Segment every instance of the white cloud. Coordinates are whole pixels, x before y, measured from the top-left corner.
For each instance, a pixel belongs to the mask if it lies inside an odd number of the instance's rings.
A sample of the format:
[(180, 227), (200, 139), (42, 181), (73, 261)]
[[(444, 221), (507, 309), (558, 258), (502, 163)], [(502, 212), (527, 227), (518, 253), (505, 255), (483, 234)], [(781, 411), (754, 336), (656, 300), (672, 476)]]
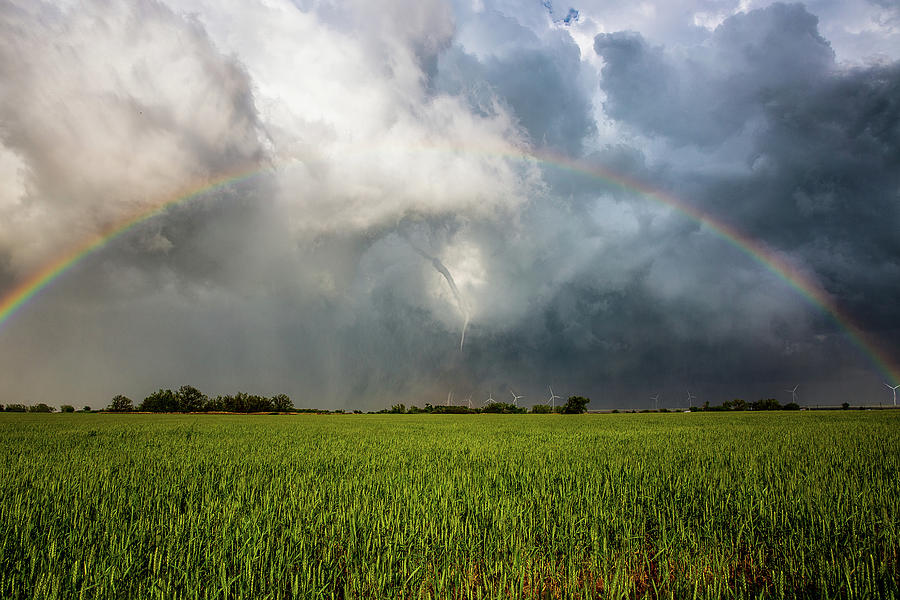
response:
[(134, 4), (87, 2), (72, 8), (55, 9), (50, 5), (29, 2), (5, 8), (0, 25), (0, 60), (6, 82), (0, 94), (0, 111), (4, 124), (0, 139), (27, 167), (27, 199), (20, 212), (0, 225), (0, 235), (13, 242), (13, 263), (24, 269), (89, 237), (93, 233), (137, 214), (203, 181), (256, 161), (260, 154), (254, 110), (247, 79), (237, 64), (213, 50), (201, 28), (150, 1)]
[(440, 3), (384, 3), (342, 7), (349, 19), (360, 24), (345, 31), (323, 22), (315, 12), (300, 12), (287, 2), (253, 3), (239, 2), (232, 6), (242, 19), (222, 19), (220, 3), (197, 5), (198, 15), (220, 47), (239, 56), (253, 79), (260, 118), (271, 138), (281, 200), (298, 234), (346, 228), (362, 229), (395, 221), (408, 211), (430, 214), (464, 213), (482, 217), (519, 204), (528, 192), (522, 171), (502, 156), (522, 143), (511, 117), (500, 109), (490, 116), (477, 116), (458, 98), (427, 93), (421, 62), (446, 44), (453, 30), (453, 18)]

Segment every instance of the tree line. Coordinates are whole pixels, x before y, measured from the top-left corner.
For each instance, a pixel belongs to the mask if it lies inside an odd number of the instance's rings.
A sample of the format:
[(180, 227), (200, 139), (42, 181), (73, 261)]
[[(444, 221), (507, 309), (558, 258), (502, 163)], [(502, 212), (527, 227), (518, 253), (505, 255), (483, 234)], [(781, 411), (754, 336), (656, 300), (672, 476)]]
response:
[[(19, 403), (13, 403), (5, 406), (0, 403), (0, 411), (11, 412), (17, 412), (48, 413), (55, 412), (55, 408), (44, 403), (40, 403), (33, 405), (17, 404)], [(74, 412), (74, 408), (68, 405), (64, 405), (61, 410), (64, 412)]]
[(393, 405), (390, 409), (384, 409), (376, 412), (380, 414), (524, 414), (528, 412), (535, 414), (583, 414), (590, 399), (579, 396), (571, 396), (564, 405), (553, 407), (549, 405), (539, 404), (532, 406), (530, 412), (524, 407), (504, 402), (491, 402), (480, 408), (470, 408), (465, 405), (434, 405), (426, 403), (423, 409), (415, 405), (408, 407), (401, 403)]
[(269, 397), (239, 392), (233, 395), (221, 395), (209, 398), (193, 386), (185, 385), (174, 391), (170, 389), (160, 389), (144, 398), (136, 407), (131, 399), (123, 395), (115, 396), (105, 410), (112, 412), (130, 412), (134, 411), (159, 413), (170, 412), (192, 413), (197, 412), (223, 412), (246, 413), (275, 412), (292, 412), (296, 411), (290, 398), (285, 393)]
[[(185, 385), (176, 390), (160, 389), (146, 397), (136, 406), (131, 399), (123, 395), (116, 395), (105, 409), (109, 412), (127, 412), (182, 413), (205, 412), (260, 413), (297, 412), (326, 414), (330, 413), (343, 414), (343, 410), (330, 411), (325, 409), (295, 408), (290, 398), (285, 393), (268, 397), (240, 392), (233, 395), (221, 395), (211, 398), (203, 394), (193, 386)], [(524, 414), (528, 412), (535, 414), (580, 414), (585, 412), (590, 399), (579, 396), (572, 396), (562, 405), (553, 407), (543, 404), (536, 404), (529, 409), (505, 402), (493, 402), (479, 408), (470, 408), (464, 405), (433, 405), (427, 402), (422, 409), (415, 405), (408, 407), (400, 403), (374, 413), (379, 414)], [(695, 412), (800, 410), (800, 406), (793, 402), (782, 405), (773, 397), (752, 402), (736, 399), (715, 406), (706, 401), (702, 406), (691, 406), (689, 410)], [(4, 406), (0, 403), (0, 411), (10, 412), (51, 413), (56, 411), (55, 407), (42, 403), (31, 405), (12, 403)], [(61, 405), (60, 411), (66, 413), (76, 412), (72, 405)], [(646, 409), (627, 412), (669, 412), (666, 408), (655, 411)], [(84, 406), (80, 412), (92, 412), (91, 406)], [(849, 409), (849, 403), (843, 403), (842, 408)], [(363, 411), (353, 410), (356, 415)]]
[[(308, 408), (295, 408), (290, 398), (285, 393), (269, 397), (239, 392), (233, 395), (220, 395), (212, 398), (205, 395), (193, 386), (185, 385), (176, 390), (162, 389), (152, 393), (136, 405), (133, 400), (124, 395), (116, 395), (103, 411), (125, 413), (134, 412), (175, 413), (229, 412), (234, 413), (270, 413), (293, 412), (325, 414), (344, 414), (345, 411)], [(507, 402), (492, 402), (480, 408), (470, 408), (458, 405), (433, 405), (427, 402), (422, 409), (414, 404), (408, 408), (403, 404), (397, 404), (388, 409), (378, 410), (374, 414), (524, 414), (528, 412), (535, 414), (580, 414), (585, 412), (590, 399), (579, 396), (572, 396), (562, 405), (553, 407), (542, 404), (533, 405), (530, 410)], [(0, 405), (0, 411), (15, 412), (52, 413), (57, 409), (42, 402), (34, 405), (16, 404)], [(69, 413), (77, 411), (72, 405), (61, 405), (60, 412)], [(81, 412), (94, 412), (90, 406), (84, 406)], [(353, 414), (362, 414), (361, 410), (353, 410)]]
[(720, 405), (710, 405), (707, 400), (702, 407), (690, 406), (691, 412), (711, 412), (734, 411), (763, 411), (786, 410), (800, 410), (801, 408), (797, 403), (791, 402), (784, 405), (780, 404), (777, 399), (771, 398), (767, 399), (762, 399), (752, 402), (747, 402), (741, 399), (736, 399), (729, 401), (725, 401)]
[[(775, 399), (769, 398), (751, 402), (747, 402), (741, 399), (736, 399), (729, 401), (725, 401), (718, 405), (712, 405), (707, 401), (701, 406), (690, 406), (687, 412), (716, 412), (739, 411), (784, 411), (801, 410), (801, 406), (793, 402), (782, 405)], [(613, 409), (610, 413), (657, 413), (684, 412), (684, 409), (673, 409), (661, 408), (659, 409), (639, 409), (623, 410)], [(848, 408), (850, 404), (844, 403), (843, 408)]]

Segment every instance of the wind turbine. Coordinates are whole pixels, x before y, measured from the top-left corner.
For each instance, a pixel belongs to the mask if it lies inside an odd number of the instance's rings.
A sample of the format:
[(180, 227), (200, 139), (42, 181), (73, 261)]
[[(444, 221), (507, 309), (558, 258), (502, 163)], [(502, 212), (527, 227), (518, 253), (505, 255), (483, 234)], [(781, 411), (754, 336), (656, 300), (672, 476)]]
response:
[(511, 389), (510, 392), (513, 397), (514, 403), (513, 401), (514, 406), (518, 406), (517, 405), (518, 400), (524, 397), (523, 395), (516, 395)]
[(900, 385), (891, 386), (886, 383), (884, 383), (885, 386), (892, 390), (893, 394), (893, 404), (896, 408), (897, 404), (897, 389), (900, 388)]
[(489, 391), (489, 395), (485, 402), (485, 406), (489, 404), (491, 404), (495, 402), (495, 401), (492, 396), (492, 391)]
[(453, 392), (451, 390), (448, 394), (446, 405), (449, 406), (452, 399)]
[(466, 400), (467, 400), (468, 407), (471, 411), (472, 407), (471, 395), (469, 395)]
[(796, 384), (793, 389), (787, 389), (784, 391), (789, 392), (792, 394), (792, 402), (796, 403), (797, 398), (797, 394), (796, 392), (800, 384)]
[(659, 399), (660, 395), (658, 393), (655, 395), (650, 397), (650, 399), (654, 401), (655, 405), (655, 407), (658, 411), (659, 407)]
[(692, 400), (696, 399), (696, 396), (692, 394), (688, 389), (687, 391), (687, 395), (688, 407), (690, 408)]
[(549, 399), (551, 403), (551, 410), (556, 407), (555, 406), (555, 399), (560, 399), (560, 396), (554, 394), (554, 393), (551, 386), (547, 386), (550, 392), (550, 397)]

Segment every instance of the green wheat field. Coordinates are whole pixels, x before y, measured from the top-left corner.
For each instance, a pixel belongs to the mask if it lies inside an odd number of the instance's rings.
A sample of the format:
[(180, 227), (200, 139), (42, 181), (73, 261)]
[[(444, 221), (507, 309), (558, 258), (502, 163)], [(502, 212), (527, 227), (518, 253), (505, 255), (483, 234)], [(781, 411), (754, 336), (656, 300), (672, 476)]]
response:
[(900, 596), (900, 411), (825, 411), (792, 413), (563, 415), (328, 415), (239, 416), (222, 415), (0, 414), (0, 598), (551, 598), (730, 597), (876, 598)]

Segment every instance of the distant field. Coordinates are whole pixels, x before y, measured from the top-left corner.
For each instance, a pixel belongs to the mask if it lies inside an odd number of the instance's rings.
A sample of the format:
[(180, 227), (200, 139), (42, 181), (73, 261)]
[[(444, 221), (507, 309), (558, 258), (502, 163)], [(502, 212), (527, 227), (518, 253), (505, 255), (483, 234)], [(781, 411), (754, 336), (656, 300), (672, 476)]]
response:
[(0, 414), (0, 598), (362, 598), (753, 597), (887, 597), (900, 595), (900, 412), (835, 412), (649, 415), (281, 416), (53, 414)]

